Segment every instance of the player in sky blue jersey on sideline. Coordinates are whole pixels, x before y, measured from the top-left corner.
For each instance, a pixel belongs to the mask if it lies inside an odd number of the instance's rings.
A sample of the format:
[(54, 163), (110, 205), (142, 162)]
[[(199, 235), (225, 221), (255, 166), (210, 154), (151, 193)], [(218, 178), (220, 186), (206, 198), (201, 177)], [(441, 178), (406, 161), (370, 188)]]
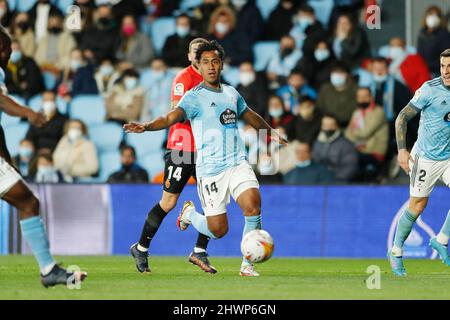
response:
[[(199, 65), (199, 70), (204, 79), (201, 84), (187, 92), (179, 102), (177, 107), (166, 115), (147, 123), (131, 123), (123, 125), (126, 132), (139, 133), (164, 129), (182, 120), (190, 120), (197, 149), (197, 157), (196, 164), (198, 193), (205, 215), (199, 214), (190, 200), (186, 202), (178, 219), (179, 229), (184, 230), (191, 224), (200, 232), (214, 239), (223, 237), (228, 232), (228, 224), (226, 207), (230, 200), (230, 195), (234, 198), (244, 213), (245, 220), (244, 235), (253, 230), (261, 228), (261, 198), (258, 182), (254, 173), (246, 158), (245, 149), (237, 127), (238, 120), (242, 119), (257, 130), (265, 129), (270, 137), (281, 144), (288, 143), (256, 113), (248, 107), (245, 101), (233, 87), (220, 83), (220, 78), (225, 53), (220, 45), (214, 41), (204, 44), (200, 45), (196, 54), (196, 59)], [(240, 270), (240, 276), (259, 276), (252, 264), (244, 258)]]
[[(398, 149), (398, 162), (402, 169), (410, 175), (410, 193), (409, 206), (403, 213), (398, 222), (393, 246), (388, 255), (393, 273), (398, 276), (406, 276), (406, 271), (403, 264), (403, 245), (410, 233), (415, 222), (426, 206), (432, 190), (438, 179), (442, 180), (450, 188), (450, 48), (440, 54), (440, 66), (441, 76), (426, 82), (416, 92), (409, 104), (400, 112), (396, 122), (396, 134)], [(450, 259), (448, 253), (448, 243), (450, 235), (450, 210), (444, 224), (438, 235), (430, 240), (430, 246), (438, 252), (444, 264), (450, 267)], [(407, 122), (420, 112), (421, 116), (417, 140), (410, 154), (406, 148), (406, 130)]]

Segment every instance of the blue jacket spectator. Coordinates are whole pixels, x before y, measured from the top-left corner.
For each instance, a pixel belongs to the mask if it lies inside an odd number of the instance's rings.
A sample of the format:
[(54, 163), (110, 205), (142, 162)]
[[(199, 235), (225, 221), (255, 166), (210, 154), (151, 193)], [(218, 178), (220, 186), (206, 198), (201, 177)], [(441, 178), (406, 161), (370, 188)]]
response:
[(279, 84), (284, 82), (294, 68), (302, 57), (302, 52), (296, 46), (294, 38), (288, 35), (286, 35), (281, 38), (280, 43), (280, 49), (278, 54), (272, 57), (267, 67), (267, 76), (270, 82), (271, 82), (270, 87), (273, 88), (277, 88)]
[(276, 94), (282, 98), (286, 107), (287, 111), (294, 113), (294, 110), (299, 106), (300, 102), (302, 96), (308, 96), (313, 99), (317, 99), (317, 93), (312, 87), (307, 84), (304, 75), (299, 71), (295, 70), (288, 76), (287, 84), (283, 86), (276, 91)]

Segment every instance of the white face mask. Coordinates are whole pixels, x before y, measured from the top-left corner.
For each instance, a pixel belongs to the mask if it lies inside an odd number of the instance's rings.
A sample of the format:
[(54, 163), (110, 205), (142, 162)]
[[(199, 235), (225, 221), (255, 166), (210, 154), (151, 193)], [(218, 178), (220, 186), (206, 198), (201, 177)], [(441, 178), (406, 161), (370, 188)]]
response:
[(346, 81), (346, 77), (344, 74), (338, 73), (334, 72), (336, 73), (332, 73), (330, 78), (331, 82), (334, 87), (340, 87), (344, 85)]
[(441, 21), (439, 17), (440, 16), (434, 15), (436, 14), (431, 14), (426, 17), (426, 23), (427, 27), (433, 29), (439, 26)]
[(327, 49), (316, 49), (314, 53), (315, 59), (320, 62), (321, 62), (329, 58), (330, 54), (329, 50)]
[(125, 88), (128, 90), (132, 90), (136, 88), (137, 86), (137, 79), (133, 77), (134, 78), (125, 78), (124, 81)]
[(70, 128), (67, 134), (70, 141), (73, 142), (77, 141), (82, 135), (82, 131), (80, 129), (76, 128)]
[(258, 166), (258, 169), (261, 175), (271, 175), (275, 173), (275, 171), (272, 162), (269, 160), (263, 160), (265, 161), (261, 161)]
[(105, 64), (101, 66), (99, 71), (100, 71), (101, 74), (106, 77), (112, 75), (113, 71), (114, 73), (114, 68), (113, 66), (108, 64)]
[(240, 72), (239, 77), (240, 82), (243, 86), (247, 86), (253, 82), (254, 82), (255, 78), (255, 74), (252, 72)]
[(46, 115), (51, 115), (56, 110), (56, 106), (55, 102), (51, 101), (44, 101), (42, 105), (43, 110)]
[(403, 48), (395, 46), (396, 47), (391, 47), (390, 50), (389, 55), (392, 60), (396, 60), (401, 57), (403, 56), (404, 52)]
[(309, 166), (310, 164), (311, 166), (311, 160), (307, 160), (303, 161), (297, 161), (296, 167), (297, 166), (299, 168), (304, 168)]
[(221, 22), (217, 22), (215, 25), (215, 29), (217, 33), (222, 34), (224, 34), (228, 32), (229, 28), (230, 27), (226, 24)]
[(81, 67), (82, 67), (82, 62), (78, 60), (71, 60), (70, 63), (70, 69), (75, 72), (76, 71)]

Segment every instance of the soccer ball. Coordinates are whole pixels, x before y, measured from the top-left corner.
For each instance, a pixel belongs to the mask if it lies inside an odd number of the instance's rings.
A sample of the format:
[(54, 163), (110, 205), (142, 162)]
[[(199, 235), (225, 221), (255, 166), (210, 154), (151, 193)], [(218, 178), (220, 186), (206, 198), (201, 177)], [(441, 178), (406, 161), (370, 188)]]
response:
[(253, 263), (259, 263), (263, 262), (267, 260), (272, 256), (274, 249), (274, 243), (272, 238), (269, 233), (263, 230), (254, 230), (247, 233), (243, 238), (241, 244), (241, 251), (244, 257), (248, 260)]

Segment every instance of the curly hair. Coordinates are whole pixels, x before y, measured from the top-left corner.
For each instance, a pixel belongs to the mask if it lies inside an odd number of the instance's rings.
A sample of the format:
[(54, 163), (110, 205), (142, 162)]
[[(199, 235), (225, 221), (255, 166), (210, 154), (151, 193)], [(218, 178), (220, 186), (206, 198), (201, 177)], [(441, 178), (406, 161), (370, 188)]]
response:
[(203, 43), (199, 46), (197, 50), (195, 59), (199, 62), (200, 62), (201, 56), (203, 52), (212, 51), (217, 51), (220, 59), (223, 61), (225, 57), (225, 52), (223, 48), (217, 41), (213, 40), (212, 41), (204, 43)]

